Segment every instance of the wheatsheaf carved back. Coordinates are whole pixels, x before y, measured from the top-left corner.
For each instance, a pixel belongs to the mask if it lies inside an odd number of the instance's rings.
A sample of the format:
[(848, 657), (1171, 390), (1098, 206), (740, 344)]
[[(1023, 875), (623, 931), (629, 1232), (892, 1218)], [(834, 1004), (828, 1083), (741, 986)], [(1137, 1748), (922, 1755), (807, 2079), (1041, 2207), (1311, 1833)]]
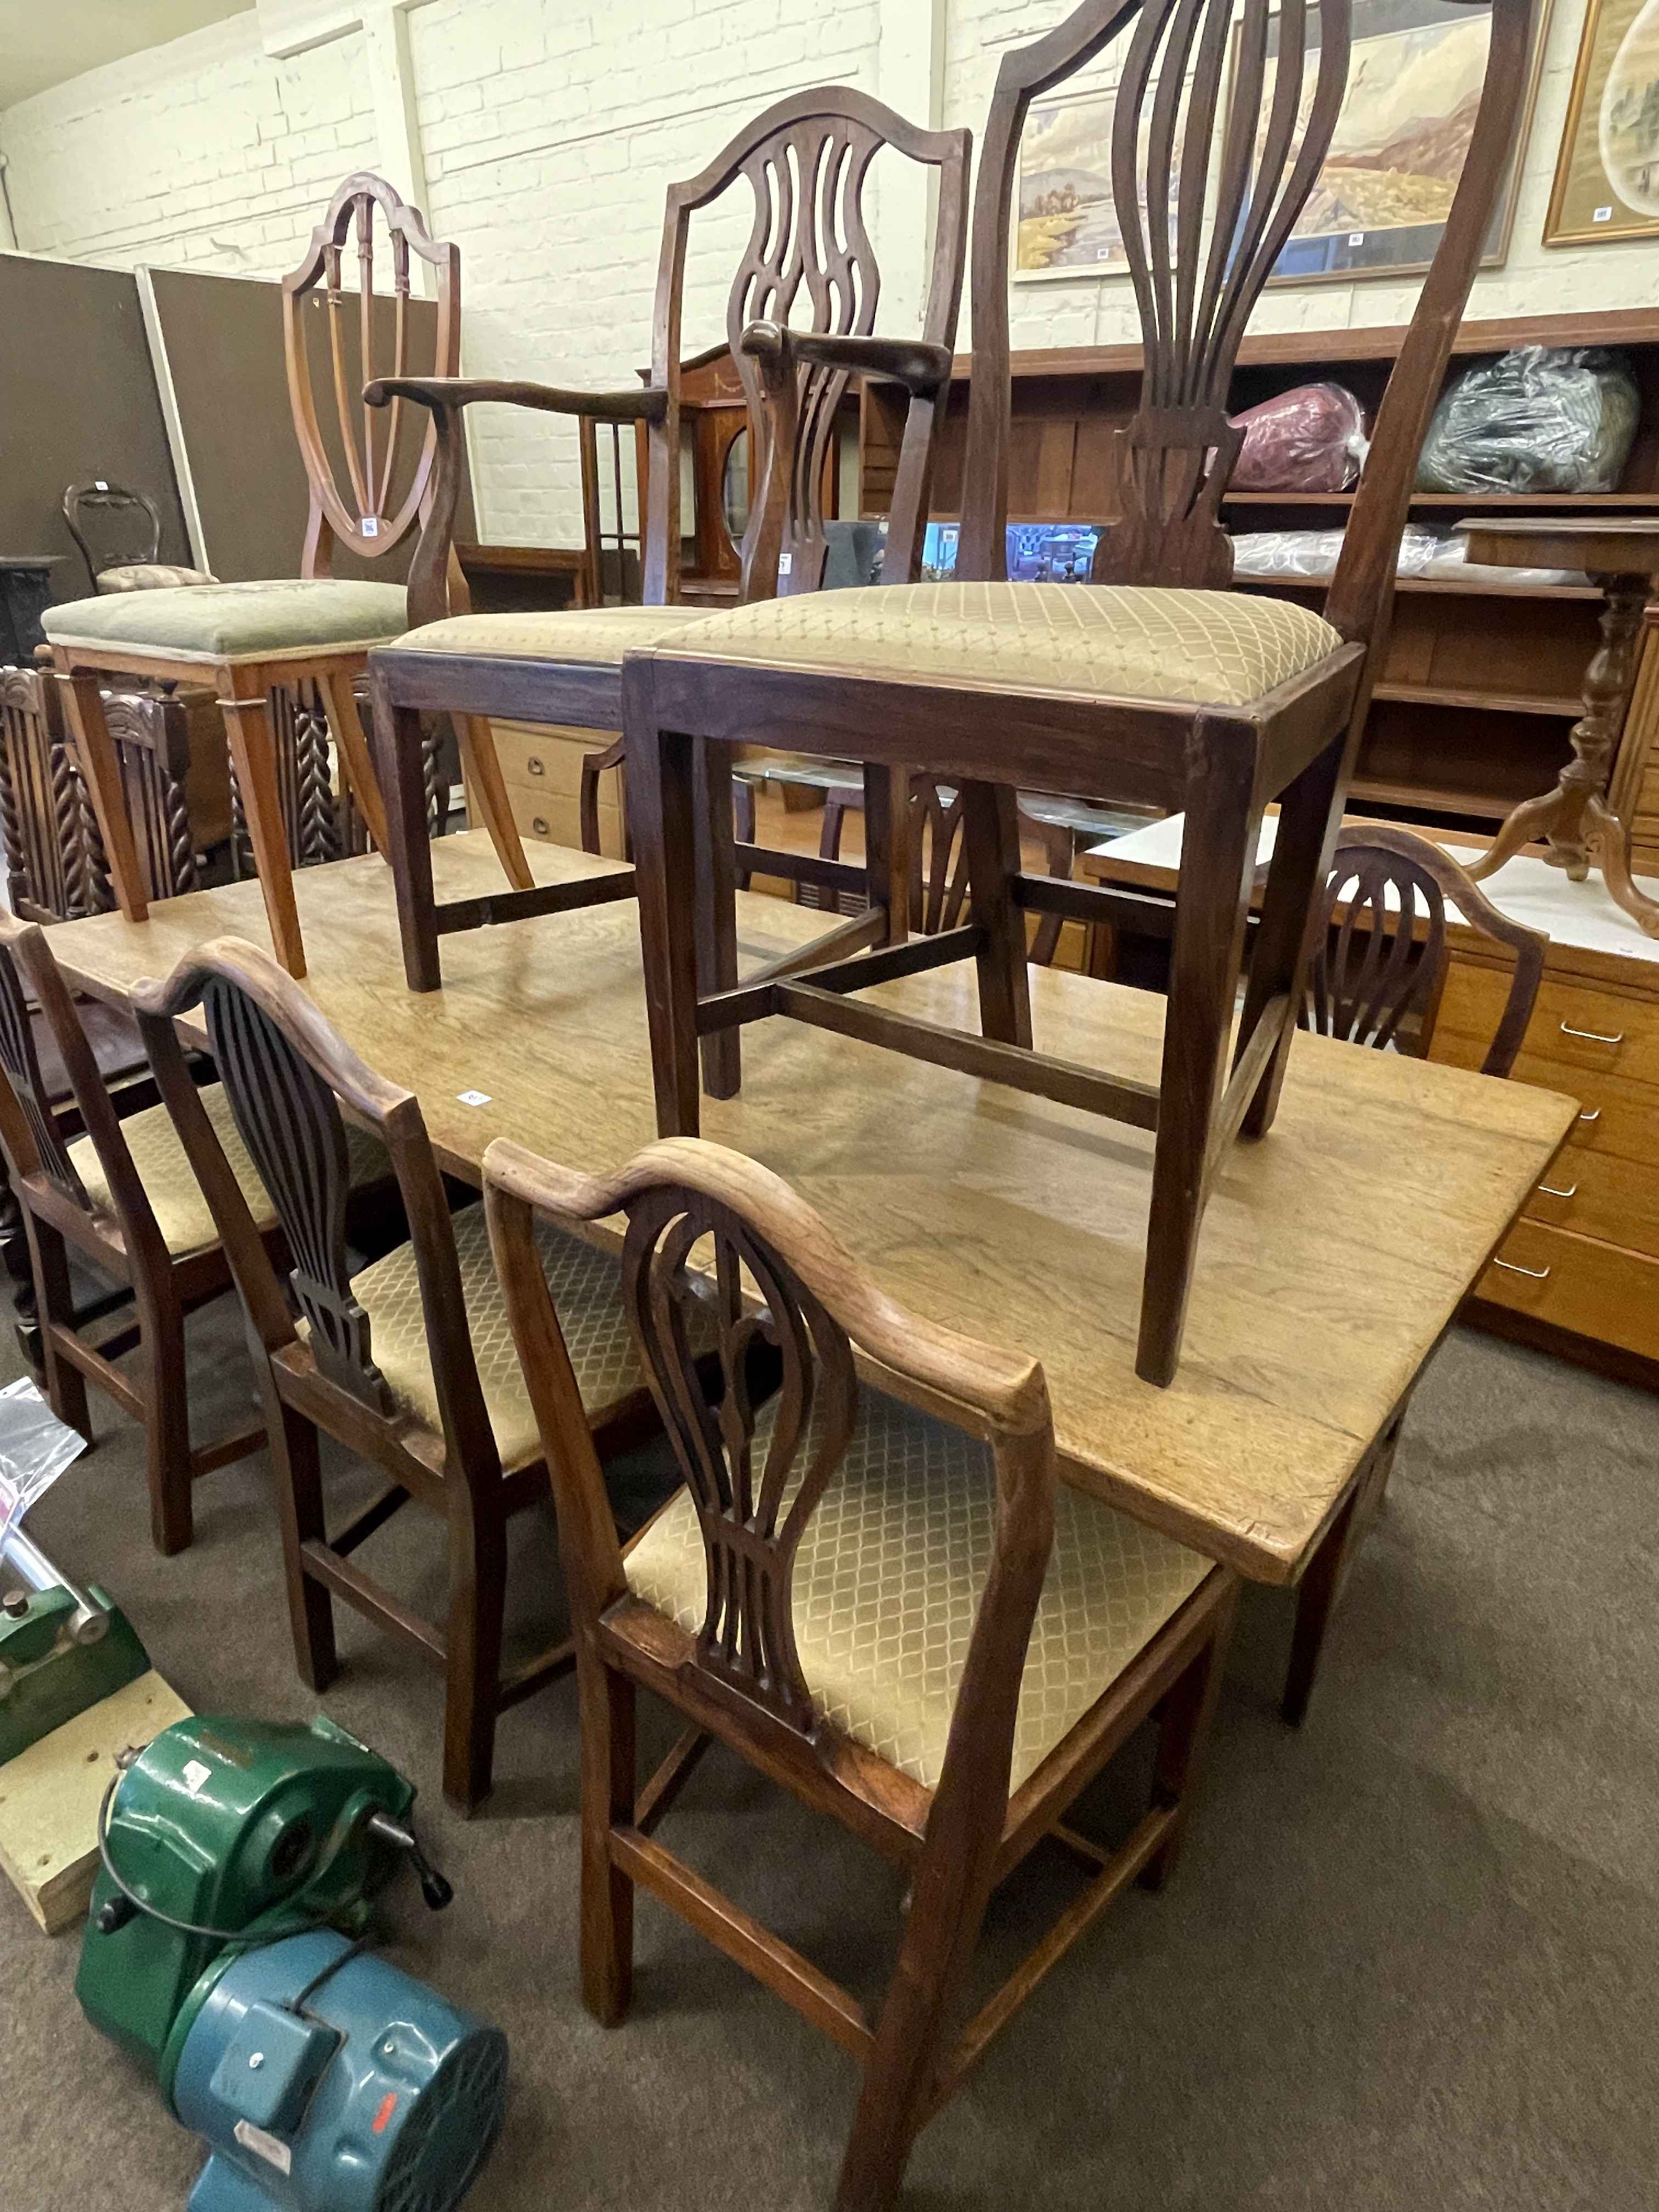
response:
[(922, 778), (912, 783), (910, 796), (910, 927), (927, 935), (957, 926), (963, 919), (969, 890), (963, 792)]
[(391, 1411), (390, 1394), (371, 1357), (370, 1322), (351, 1291), (344, 1229), (350, 1178), (346, 1134), (336, 1096), (249, 994), (216, 975), (203, 987), (202, 1003), (211, 1048), (239, 1132), (271, 1196), (295, 1261), (289, 1285), (310, 1329), (311, 1350), (319, 1372), (377, 1412)]
[(1321, 931), (1310, 965), (1301, 1025), (1318, 1034), (1380, 1049), (1401, 1049), (1420, 1054), (1424, 1044), (1417, 1028), (1432, 1011), (1448, 951), (1445, 899), (1433, 877), (1402, 854), (1371, 848), (1353, 848), (1340, 854), (1325, 887)]
[[(804, 1531), (842, 1455), (858, 1419), (858, 1387), (848, 1336), (775, 1250), (724, 1204), (696, 1191), (658, 1187), (631, 1206), (623, 1257), (624, 1297), (655, 1397), (699, 1514), (708, 1576), (708, 1606), (697, 1641), (697, 1662), (725, 1692), (761, 1707), (803, 1735), (817, 1726), (795, 1646), (792, 1607), (793, 1564)], [(697, 1370), (698, 1351), (707, 1345), (707, 1279), (690, 1265), (694, 1249), (705, 1237), (714, 1241), (714, 1346), (722, 1388), (718, 1405), (708, 1404)], [(779, 1389), (757, 1409), (751, 1395), (752, 1359), (766, 1346), (782, 1368)], [(744, 1312), (741, 1285), (745, 1273), (760, 1293), (761, 1310)], [(705, 1328), (693, 1330), (693, 1314), (705, 1316)]]
[[(430, 238), (420, 215), (380, 178), (360, 172), (343, 181), (314, 231), (306, 260), (283, 281), (285, 345), (294, 422), (311, 486), (311, 514), (301, 563), (304, 574), (327, 574), (337, 538), (365, 560), (383, 557), (400, 542), (419, 517), (434, 462), (436, 432), (430, 425), (415, 453), (400, 452), (404, 402), (395, 398), (388, 412), (367, 406), (361, 394), (369, 380), (425, 373), (424, 362), (412, 362), (411, 262), (422, 260), (436, 271), (437, 313), (432, 374), (453, 375), (459, 368), (459, 252)], [(318, 411), (307, 322), (319, 311), (325, 321), (330, 391), (337, 449), (325, 437)], [(377, 218), (391, 269), (392, 312), (388, 341), (385, 317), (375, 312)], [(347, 252), (356, 260), (356, 289), (348, 292), (344, 280)]]
[(0, 945), (0, 1068), (13, 1091), (39, 1153), (42, 1172), (63, 1194), (90, 1213), (88, 1195), (69, 1156), (42, 1077), (24, 984), (10, 946)]

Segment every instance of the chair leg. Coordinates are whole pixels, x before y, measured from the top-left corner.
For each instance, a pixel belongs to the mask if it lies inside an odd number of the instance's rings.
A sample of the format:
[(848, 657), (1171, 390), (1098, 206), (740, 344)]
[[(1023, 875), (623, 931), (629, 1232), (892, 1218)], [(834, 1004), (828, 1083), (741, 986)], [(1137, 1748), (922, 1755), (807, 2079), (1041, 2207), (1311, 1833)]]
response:
[(651, 663), (642, 657), (624, 667), (623, 687), (628, 808), (635, 844), (637, 891), (658, 1131), (661, 1136), (699, 1134), (701, 1098), (697, 1047), (696, 885), (684, 861), (695, 849), (695, 800), (690, 741), (657, 726)]
[(866, 901), (884, 909), (886, 922), (883, 944), (902, 945), (909, 934), (910, 835), (909, 779), (903, 770), (866, 763), (864, 770), (865, 800), (864, 808)]
[(293, 977), (303, 978), (306, 964), (276, 771), (276, 746), (266, 694), (252, 689), (255, 672), (237, 671), (248, 695), (235, 696), (229, 677), (222, 679), (219, 699), (242, 799), (253, 857), (276, 958)]
[(317, 1695), (326, 1692), (339, 1674), (331, 1595), (326, 1587), (305, 1571), (304, 1547), (308, 1542), (326, 1543), (326, 1527), (320, 1468), (319, 1435), (315, 1425), (283, 1401), (268, 1380), (262, 1380), (261, 1392), (275, 1475), (291, 1632), (297, 1669), (302, 1680)]
[(469, 790), (482, 815), (499, 861), (512, 889), (530, 890), (535, 883), (511, 809), (492, 728), (486, 717), (458, 714), (453, 716)]
[(163, 1556), (173, 1556), (189, 1547), (194, 1536), (187, 1374), (183, 1315), (175, 1297), (152, 1296), (141, 1283), (138, 1301), (142, 1348), (148, 1369), (145, 1395), (146, 1469), (153, 1542)]
[(489, 1793), (499, 1703), (507, 1561), (505, 1518), (498, 1512), (480, 1517), (471, 1500), (450, 1509), (450, 1596), (447, 1634), (447, 1659), (443, 1778), (445, 1799), (468, 1814)]
[[(734, 773), (732, 779), (732, 788), (734, 836), (738, 842), (751, 845), (755, 844), (757, 830), (756, 796), (753, 782)], [(746, 869), (737, 872), (735, 879), (737, 890), (747, 892), (750, 887), (750, 874)]]
[[(696, 887), (696, 932), (700, 996), (734, 988), (738, 981), (735, 904), (736, 877), (731, 801), (731, 746), (722, 742), (699, 738), (692, 746), (695, 793), (695, 874)], [(736, 1096), (741, 1083), (740, 1032), (734, 1027), (707, 1036), (702, 1045), (702, 1082), (709, 1096), (721, 1099)]]
[(578, 1666), (581, 1759), (581, 1862), (580, 1960), (581, 1997), (586, 2009), (606, 2027), (621, 2024), (632, 1999), (634, 1882), (611, 1863), (608, 1840), (615, 1826), (632, 1824), (636, 1783), (636, 1687), (628, 1678), (607, 1668), (597, 1654), (579, 1650)]
[(95, 672), (82, 671), (69, 676), (63, 687), (69, 720), (103, 844), (110, 879), (121, 911), (128, 921), (143, 923), (148, 917), (148, 896), (137, 848), (118, 756), (105, 716), (99, 677)]
[(1166, 1388), (1176, 1370), (1205, 1196), (1209, 1144), (1226, 1066), (1261, 809), (1253, 794), (1249, 764), (1223, 757), (1191, 777), (1175, 920), (1136, 1372), (1145, 1381)]
[(1172, 1806), (1177, 1817), (1139, 1877), (1141, 1885), (1153, 1891), (1162, 1888), (1176, 1863), (1190, 1814), (1194, 1771), (1211, 1726), (1224, 1671), (1225, 1656), (1237, 1609), (1237, 1589), (1236, 1583), (1215, 1620), (1210, 1637), (1163, 1701), (1152, 1792), (1154, 1804)]
[(90, 1443), (94, 1441), (85, 1377), (56, 1348), (50, 1324), (55, 1322), (71, 1328), (74, 1325), (73, 1299), (65, 1243), (60, 1233), (24, 1210), (24, 1224), (30, 1252), (48, 1404), (55, 1415)]
[(1021, 868), (1015, 792), (1006, 786), (968, 782), (962, 787), (970, 918), (985, 933), (976, 957), (981, 1030), (986, 1038), (1030, 1049), (1032, 1036), (1024, 916), (1012, 897), (1012, 881)]
[[(1300, 773), (1281, 796), (1278, 831), (1252, 947), (1240, 1040), (1248, 1040), (1262, 1006), (1279, 991), (1300, 991), (1322, 907), (1320, 900), (1340, 820), (1347, 741), (1345, 732)], [(1296, 1025), (1291, 1019), (1256, 1090), (1240, 1128), (1243, 1137), (1258, 1138), (1273, 1124)]]
[(358, 811), (374, 845), (385, 857), (387, 842), (386, 811), (373, 766), (368, 742), (358, 713), (350, 675), (341, 672), (318, 678), (344, 777)]
[(386, 811), (386, 855), (392, 868), (406, 983), (412, 992), (439, 989), (441, 981), (419, 714), (392, 703), (378, 681), (374, 690), (373, 732), (376, 769)]

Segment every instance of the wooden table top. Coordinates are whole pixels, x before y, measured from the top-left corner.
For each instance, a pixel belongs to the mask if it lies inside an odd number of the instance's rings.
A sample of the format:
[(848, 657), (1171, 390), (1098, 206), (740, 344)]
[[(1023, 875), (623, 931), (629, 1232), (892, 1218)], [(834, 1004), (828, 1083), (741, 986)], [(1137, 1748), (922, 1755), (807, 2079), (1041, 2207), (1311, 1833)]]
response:
[[(703, 1103), (703, 1133), (762, 1159), (796, 1185), (893, 1296), (932, 1319), (1042, 1359), (1066, 1478), (1267, 1583), (1296, 1579), (1376, 1437), (1566, 1134), (1576, 1105), (1555, 1094), (1298, 1036), (1275, 1128), (1260, 1143), (1238, 1146), (1218, 1179), (1204, 1224), (1182, 1367), (1167, 1391), (1137, 1380), (1133, 1358), (1151, 1177), (1152, 1138), (1132, 1128), (782, 1019), (744, 1030), (744, 1089), (735, 1101)], [(474, 1182), (488, 1142), (506, 1134), (589, 1172), (612, 1168), (656, 1134), (635, 908), (626, 901), (445, 939), (443, 990), (416, 996), (404, 987), (390, 872), (373, 855), (295, 873), (313, 1000), (381, 1073), (416, 1091), (443, 1164)], [(228, 933), (270, 945), (257, 881), (157, 903), (141, 926), (112, 913), (53, 927), (52, 947), (72, 980), (110, 1002), (210, 938)], [(1056, 970), (1035, 969), (1030, 982), (1038, 1046), (1130, 1077), (1157, 1080), (1163, 1000)], [(807, 939), (824, 916), (769, 896), (739, 895), (739, 952), (745, 967)], [(976, 1029), (971, 963), (885, 987), (872, 998)], [(434, 847), (437, 896), (450, 900), (500, 887), (488, 841), (477, 832)], [(526, 848), (540, 881), (603, 872), (616, 864), (537, 844)]]

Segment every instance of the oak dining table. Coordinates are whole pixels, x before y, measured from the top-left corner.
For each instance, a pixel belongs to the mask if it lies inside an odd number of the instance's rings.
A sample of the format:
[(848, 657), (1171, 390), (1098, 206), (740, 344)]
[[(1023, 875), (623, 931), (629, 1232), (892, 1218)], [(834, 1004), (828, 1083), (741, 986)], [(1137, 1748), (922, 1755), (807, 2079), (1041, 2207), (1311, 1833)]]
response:
[[(1133, 1362), (1152, 1157), (1151, 1133), (788, 1020), (746, 1029), (739, 1095), (704, 1103), (704, 1135), (757, 1158), (795, 1185), (890, 1295), (921, 1316), (1041, 1359), (1048, 1378), (1061, 1477), (1265, 1584), (1302, 1584), (1296, 1647), (1304, 1705), (1376, 1450), (1418, 1376), (1573, 1124), (1571, 1098), (1302, 1034), (1296, 1038), (1279, 1115), (1268, 1136), (1229, 1152), (1205, 1218), (1182, 1361), (1167, 1389), (1139, 1381)], [(589, 1173), (613, 1169), (657, 1133), (636, 910), (629, 899), (456, 934), (447, 944), (443, 988), (416, 995), (404, 985), (391, 872), (372, 854), (296, 872), (294, 884), (311, 964), (302, 988), (372, 1066), (416, 1093), (442, 1166), (476, 1185), (489, 1142), (506, 1135)], [(228, 935), (270, 946), (258, 883), (249, 881), (153, 904), (142, 924), (112, 912), (53, 927), (51, 946), (74, 985), (112, 1005), (207, 941)], [(1159, 1065), (1164, 1002), (1156, 995), (1048, 968), (1030, 977), (1037, 1039), (1072, 1060), (1152, 1082)], [(775, 960), (821, 928), (821, 915), (772, 896), (738, 895), (739, 965)], [(972, 1025), (972, 969), (957, 966), (881, 987), (871, 999), (950, 1025)], [(487, 899), (502, 883), (487, 836), (468, 832), (434, 845), (437, 896)], [(613, 870), (616, 862), (539, 844), (526, 848), (538, 882)]]

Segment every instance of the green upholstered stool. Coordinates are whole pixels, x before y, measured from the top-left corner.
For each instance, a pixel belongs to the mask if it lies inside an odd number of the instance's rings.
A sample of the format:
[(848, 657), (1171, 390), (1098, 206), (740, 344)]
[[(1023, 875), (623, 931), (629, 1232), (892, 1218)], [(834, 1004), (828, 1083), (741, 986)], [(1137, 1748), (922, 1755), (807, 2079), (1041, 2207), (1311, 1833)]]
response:
[(129, 920), (144, 920), (148, 908), (118, 762), (100, 694), (110, 677), (210, 680), (223, 713), (274, 946), (290, 973), (304, 974), (304, 961), (267, 698), (272, 685), (302, 679), (316, 683), (323, 696), (343, 770), (371, 836), (385, 851), (385, 816), (352, 689), (370, 648), (407, 627), (407, 593), (404, 586), (317, 578), (183, 586), (91, 598), (48, 609), (42, 624), (64, 687), (70, 724), (103, 836), (116, 896)]

